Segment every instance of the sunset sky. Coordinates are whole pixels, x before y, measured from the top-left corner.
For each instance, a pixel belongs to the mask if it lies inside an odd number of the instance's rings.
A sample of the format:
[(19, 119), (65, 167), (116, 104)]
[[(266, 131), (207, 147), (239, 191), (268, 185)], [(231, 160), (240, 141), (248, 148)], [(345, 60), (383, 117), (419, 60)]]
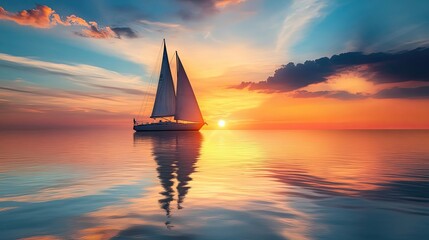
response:
[(160, 53), (162, 38), (166, 39), (170, 59), (177, 49), (192, 84), (205, 120), (209, 125), (203, 129), (218, 129), (217, 121), (224, 118), (227, 129), (292, 129), (429, 128), (429, 2), (418, 0), (397, 1), (319, 0), (153, 0), (36, 1), (21, 0), (17, 1), (0, 1), (0, 129), (112, 126), (132, 128), (132, 117), (147, 122), (159, 72)]

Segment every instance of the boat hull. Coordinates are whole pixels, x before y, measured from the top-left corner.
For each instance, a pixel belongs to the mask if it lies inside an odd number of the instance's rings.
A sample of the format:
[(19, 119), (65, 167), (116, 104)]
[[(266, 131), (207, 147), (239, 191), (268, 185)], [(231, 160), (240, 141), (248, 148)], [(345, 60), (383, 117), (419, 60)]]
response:
[(186, 123), (166, 122), (160, 122), (158, 123), (152, 123), (136, 125), (132, 128), (137, 132), (141, 132), (158, 131), (199, 131), (205, 123)]

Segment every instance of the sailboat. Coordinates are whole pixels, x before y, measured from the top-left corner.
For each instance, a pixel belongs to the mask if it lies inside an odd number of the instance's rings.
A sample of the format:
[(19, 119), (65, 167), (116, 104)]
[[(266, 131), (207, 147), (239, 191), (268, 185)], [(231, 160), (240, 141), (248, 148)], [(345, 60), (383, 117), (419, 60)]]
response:
[[(140, 124), (134, 120), (134, 124), (133, 129), (138, 132), (153, 131), (199, 131), (205, 123), (196, 98), (188, 77), (176, 50), (177, 78), (177, 92), (175, 92), (173, 80), (169, 63), (166, 44), (164, 38), (163, 43), (163, 54), (159, 79), (152, 112), (150, 118), (156, 120), (151, 123)], [(174, 117), (174, 121), (167, 119), (169, 117)], [(156, 121), (159, 118), (162, 120)]]

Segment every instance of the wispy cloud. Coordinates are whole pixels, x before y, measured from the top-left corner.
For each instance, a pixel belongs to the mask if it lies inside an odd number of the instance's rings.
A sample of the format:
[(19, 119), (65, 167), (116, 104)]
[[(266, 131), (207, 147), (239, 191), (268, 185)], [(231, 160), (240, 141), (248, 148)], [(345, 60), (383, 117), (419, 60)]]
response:
[(141, 83), (141, 80), (139, 76), (121, 74), (107, 69), (85, 64), (66, 64), (50, 62), (24, 57), (20, 57), (2, 53), (0, 53), (0, 64), (7, 67), (11, 66), (1, 62), (6, 62), (14, 64), (17, 66), (22, 67), (30, 68), (34, 70), (44, 71), (48, 73), (69, 77), (69, 79), (83, 84), (88, 80), (92, 83), (97, 83), (101, 85), (116, 85), (120, 87), (123, 86), (134, 86)]
[(102, 99), (100, 100), (117, 101), (113, 98), (109, 98), (108, 96), (104, 96), (100, 94), (94, 94), (84, 93), (80, 91), (76, 91), (57, 89), (37, 87), (37, 86), (26, 85), (26, 84), (21, 82), (19, 83), (12, 83), (13, 87), (0, 87), (0, 91), (8, 91), (12, 92), (30, 94), (43, 97), (54, 98), (63, 98), (70, 99), (78, 97), (91, 98)]
[(177, 33), (181, 33), (186, 30), (188, 30), (186, 27), (180, 24), (176, 23), (166, 22), (152, 21), (145, 19), (143, 19), (138, 21), (138, 22), (142, 28), (146, 31), (150, 33), (158, 32), (163, 34), (167, 33), (171, 33), (175, 34)]
[(136, 112), (144, 96), (148, 96), (148, 101), (152, 100), (154, 94), (143, 91), (146, 87), (139, 76), (123, 74), (99, 67), (82, 64), (67, 64), (50, 62), (24, 57), (19, 57), (6, 54), (0, 54), (0, 68), (4, 70), (8, 68), (31, 72), (40, 77), (45, 77), (44, 81), (51, 81), (48, 85), (39, 83), (32, 79), (23, 79), (11, 80), (2, 78), (0, 90), (0, 111), (3, 115), (0, 123), (4, 128), (25, 126), (26, 119), (32, 119), (34, 124), (41, 127), (52, 126), (84, 126), (90, 124), (106, 122), (113, 124), (125, 125), (132, 112)]
[[(0, 111), (2, 116), (0, 119), (0, 129), (21, 128), (49, 128), (62, 126), (67, 127), (82, 127), (92, 125), (101, 126), (106, 125), (127, 126), (132, 117), (131, 113), (136, 112), (142, 100), (142, 95), (136, 93), (130, 92), (126, 89), (118, 89), (114, 87), (103, 86), (99, 87), (82, 87), (77, 89), (73, 88), (52, 87), (48, 87), (21, 80), (22, 81), (2, 81), (2, 87), (0, 87)], [(31, 119), (31, 125), (28, 124), (28, 119)]]
[(225, 6), (238, 4), (244, 2), (246, 1), (244, 0), (218, 0), (216, 1), (215, 1), (214, 5), (216, 6), (214, 7), (220, 8), (227, 7)]
[(229, 6), (236, 5), (246, 1), (244, 0), (176, 0), (180, 2), (185, 5), (179, 12), (180, 17), (185, 20), (189, 20), (200, 19), (212, 15)]
[(293, 0), (286, 13), (282, 25), (281, 29), (277, 37), (276, 48), (277, 51), (285, 47), (289, 47), (301, 38), (307, 26), (314, 20), (324, 15), (322, 10), (326, 7), (326, 2), (318, 0)]
[(101, 39), (112, 38), (119, 38), (119, 37), (110, 27), (100, 28), (99, 28), (97, 23), (95, 22), (89, 22), (90, 26), (89, 28), (85, 29), (84, 28), (81, 32), (75, 33), (78, 35), (84, 37)]
[(161, 28), (181, 28), (182, 26), (180, 24), (172, 23), (161, 22), (145, 20), (140, 20), (140, 24), (141, 23), (145, 25)]
[(112, 38), (121, 38), (121, 36), (133, 38), (137, 37), (136, 33), (130, 28), (112, 28), (108, 26), (104, 27), (99, 27), (98, 23), (94, 21), (88, 21), (75, 15), (71, 15), (63, 18), (51, 8), (45, 5), (37, 5), (36, 8), (28, 10), (23, 10), (17, 13), (12, 13), (5, 10), (4, 8), (0, 7), (0, 20), (6, 20), (14, 22), (21, 25), (31, 26), (37, 28), (50, 28), (58, 25), (67, 26), (79, 26), (83, 27), (82, 31), (77, 33), (76, 35), (84, 37), (101, 39)]
[[(139, 76), (121, 74), (117, 72), (95, 66), (80, 64), (75, 65), (49, 62), (23, 57), (19, 57), (6, 54), (0, 54), (0, 67), (6, 68), (11, 67), (18, 67), (22, 70), (28, 70), (41, 76), (45, 76), (52, 75), (56, 76), (55, 85), (48, 87), (24, 80), (4, 80), (0, 89), (0, 99), (7, 102), (36, 105), (41, 112), (47, 106), (61, 106), (65, 109), (80, 109), (86, 111), (91, 111), (94, 109), (112, 112), (125, 110), (132, 111), (129, 102), (140, 102), (145, 94), (153, 95), (143, 91), (143, 82)], [(68, 81), (67, 85), (62, 84), (63, 81)]]

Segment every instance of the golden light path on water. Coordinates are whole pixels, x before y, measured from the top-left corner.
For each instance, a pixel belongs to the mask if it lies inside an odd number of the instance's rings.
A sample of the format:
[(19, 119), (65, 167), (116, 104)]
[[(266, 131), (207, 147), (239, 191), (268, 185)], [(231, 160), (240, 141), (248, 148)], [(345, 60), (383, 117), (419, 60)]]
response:
[(144, 238), (167, 239), (180, 236), (185, 239), (304, 239), (363, 236), (387, 238), (394, 233), (382, 229), (385, 224), (396, 226), (397, 220), (401, 219), (400, 235), (418, 238), (425, 233), (428, 197), (424, 191), (429, 170), (428, 131), (205, 131), (190, 133), (137, 134), (129, 131), (80, 131), (15, 132), (3, 133), (0, 138), (1, 161), (0, 174), (0, 227), (5, 238), (58, 239), (70, 238), (87, 239), (101, 239)]

